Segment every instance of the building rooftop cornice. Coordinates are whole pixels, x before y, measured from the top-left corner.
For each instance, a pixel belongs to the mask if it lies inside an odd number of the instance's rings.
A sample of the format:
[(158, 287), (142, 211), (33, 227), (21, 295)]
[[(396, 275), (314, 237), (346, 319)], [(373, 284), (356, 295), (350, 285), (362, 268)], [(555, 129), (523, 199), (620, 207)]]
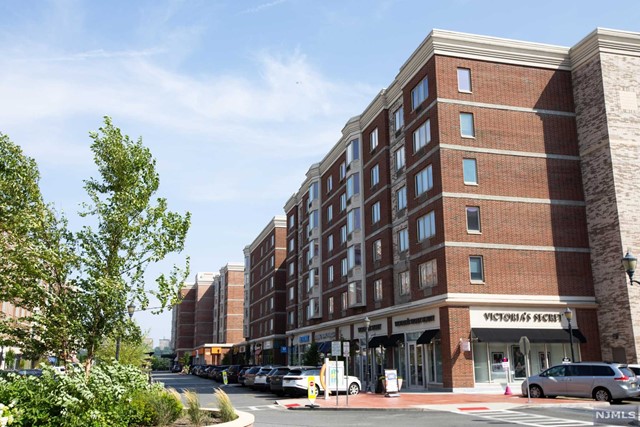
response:
[(606, 53), (640, 57), (640, 33), (602, 28), (597, 28), (570, 49), (570, 55), (573, 69), (577, 68), (592, 58), (600, 53)]
[(286, 216), (280, 215), (276, 215), (267, 224), (260, 233), (249, 246), (251, 252), (258, 247), (267, 237), (275, 228), (286, 228)]

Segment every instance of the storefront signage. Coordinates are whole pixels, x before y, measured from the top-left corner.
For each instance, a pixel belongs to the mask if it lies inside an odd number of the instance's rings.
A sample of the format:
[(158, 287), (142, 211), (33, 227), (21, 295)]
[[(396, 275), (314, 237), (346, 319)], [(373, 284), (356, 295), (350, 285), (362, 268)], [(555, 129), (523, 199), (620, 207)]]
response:
[(484, 319), (491, 322), (516, 322), (553, 323), (558, 323), (562, 321), (562, 315), (549, 313), (544, 314), (538, 313), (534, 314), (525, 312), (521, 313), (510, 313), (484, 313)]
[(336, 335), (335, 330), (331, 330), (333, 331), (329, 331), (319, 332), (315, 333), (315, 341), (318, 342), (331, 341), (335, 339)]
[(417, 318), (408, 318), (405, 320), (399, 320), (394, 322), (394, 325), (397, 327), (410, 325), (415, 324), (427, 323), (434, 322), (435, 320), (435, 316), (433, 315), (428, 315), (430, 316), (426, 316)]
[[(369, 326), (369, 331), (377, 331), (382, 329), (382, 324), (374, 324)], [(358, 332), (361, 333), (365, 333), (366, 327), (363, 326), (358, 328)]]
[(299, 343), (309, 343), (310, 341), (310, 335), (299, 336)]
[(263, 343), (263, 348), (266, 350), (272, 349), (273, 347), (273, 342), (272, 340), (268, 340)]
[[(537, 309), (533, 310), (508, 308), (509, 307), (489, 309), (478, 307), (470, 307), (470, 322), (472, 327), (499, 328), (543, 328), (552, 329), (566, 327), (566, 320), (561, 309)], [(577, 321), (574, 310), (574, 318), (572, 321), (572, 326), (577, 329)]]

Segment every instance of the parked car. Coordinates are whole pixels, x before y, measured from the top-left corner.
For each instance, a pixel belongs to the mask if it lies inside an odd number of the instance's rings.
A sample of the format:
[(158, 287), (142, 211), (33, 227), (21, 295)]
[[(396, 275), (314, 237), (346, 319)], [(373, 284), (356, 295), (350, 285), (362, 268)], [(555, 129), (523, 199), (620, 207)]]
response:
[(23, 369), (15, 371), (17, 374), (23, 376), (35, 376), (39, 377), (42, 376), (42, 370), (40, 369)]
[[(317, 380), (316, 383), (316, 389), (318, 396), (321, 392), (325, 392), (320, 380), (320, 368), (311, 368), (309, 369), (302, 368), (298, 369), (292, 369), (288, 374), (283, 377), (283, 392), (292, 396), (302, 395), (303, 396), (307, 394), (308, 380), (308, 376), (315, 376)], [(338, 392), (347, 392), (351, 395), (358, 394), (361, 389), (361, 385), (360, 381), (357, 377), (347, 376), (347, 381), (340, 381), (338, 385)], [(330, 390), (330, 392), (334, 392), (336, 390)]]
[(209, 376), (209, 372), (216, 366), (214, 365), (205, 365), (204, 368), (201, 369), (198, 375), (199, 376), (204, 378), (208, 378)]
[(245, 386), (245, 375), (247, 371), (253, 367), (253, 366), (245, 368), (244, 368), (239, 371), (238, 374), (238, 384), (242, 385), (240, 386)]
[(203, 365), (195, 365), (190, 369), (190, 373), (193, 375), (199, 376), (200, 375), (200, 371), (206, 367)]
[(182, 365), (178, 363), (176, 363), (172, 365), (171, 372), (176, 373), (178, 373), (182, 371)]
[(261, 391), (269, 390), (269, 374), (277, 367), (271, 366), (265, 366), (256, 373), (254, 381), (252, 388), (256, 390)]
[(533, 375), (523, 382), (521, 388), (522, 394), (526, 396), (529, 387), (530, 396), (534, 398), (563, 396), (584, 397), (590, 397), (598, 401), (615, 401), (639, 396), (638, 379), (632, 370), (625, 364), (602, 362), (576, 362), (554, 366), (537, 375)]
[(238, 383), (238, 377), (241, 370), (247, 368), (247, 367), (251, 367), (254, 365), (230, 365), (228, 369), (227, 370), (227, 375), (228, 383), (230, 384), (234, 383)]
[(254, 384), (255, 380), (256, 373), (261, 369), (261, 366), (254, 366), (246, 371), (244, 375), (244, 386), (246, 386), (252, 388)]
[(278, 396), (284, 396), (285, 394), (283, 386), (283, 379), (285, 375), (289, 374), (291, 367), (280, 367), (273, 370), (270, 374), (270, 378), (269, 385), (270, 391)]
[(211, 370), (210, 373), (209, 377), (217, 382), (222, 382), (223, 380), (222, 376), (222, 372), (230, 366), (228, 365), (218, 365)]

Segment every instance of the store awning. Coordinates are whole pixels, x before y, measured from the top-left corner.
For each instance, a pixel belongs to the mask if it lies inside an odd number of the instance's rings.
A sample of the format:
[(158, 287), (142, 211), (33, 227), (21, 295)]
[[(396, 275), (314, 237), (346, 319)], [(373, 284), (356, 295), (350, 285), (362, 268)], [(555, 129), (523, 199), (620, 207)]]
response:
[[(522, 336), (526, 336), (531, 343), (569, 343), (570, 339), (568, 330), (560, 329), (508, 329), (486, 328), (472, 328), (472, 336), (479, 342), (514, 343), (518, 343)], [(573, 335), (575, 339), (582, 343), (586, 343), (586, 338), (579, 330), (573, 329)]]
[(330, 341), (326, 341), (328, 342), (324, 342), (318, 343), (318, 352), (326, 354), (330, 353), (332, 344), (331, 343)]
[(416, 342), (418, 344), (428, 344), (432, 342), (434, 338), (439, 338), (440, 336), (440, 330), (438, 329), (435, 329), (431, 330), (425, 330), (421, 335)]
[(369, 342), (368, 348), (376, 348), (383, 344), (383, 347), (386, 343), (388, 338), (385, 334), (384, 336), (376, 336), (372, 338)]
[(399, 343), (403, 343), (404, 341), (404, 334), (394, 334), (389, 337), (384, 345), (386, 347), (394, 347), (398, 346)]

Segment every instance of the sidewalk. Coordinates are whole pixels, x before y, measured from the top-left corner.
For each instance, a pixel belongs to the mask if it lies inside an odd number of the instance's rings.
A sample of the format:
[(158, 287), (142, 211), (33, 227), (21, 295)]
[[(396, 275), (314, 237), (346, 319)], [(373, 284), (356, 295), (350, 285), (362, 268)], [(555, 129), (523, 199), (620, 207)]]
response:
[(323, 395), (319, 396), (315, 401), (316, 408), (309, 408), (310, 402), (307, 398), (287, 399), (282, 399), (275, 401), (279, 405), (289, 409), (304, 410), (364, 410), (368, 409), (385, 410), (426, 410), (459, 411), (509, 409), (517, 407), (536, 406), (567, 406), (594, 407), (609, 406), (608, 402), (597, 402), (591, 399), (567, 398), (548, 399), (548, 398), (529, 399), (518, 394), (509, 395), (499, 394), (478, 393), (412, 392), (402, 393), (397, 397), (386, 397), (382, 394), (368, 393), (361, 392), (357, 395), (348, 397), (348, 406), (346, 396), (341, 394), (336, 404), (336, 395), (329, 396), (329, 399), (325, 400)]

